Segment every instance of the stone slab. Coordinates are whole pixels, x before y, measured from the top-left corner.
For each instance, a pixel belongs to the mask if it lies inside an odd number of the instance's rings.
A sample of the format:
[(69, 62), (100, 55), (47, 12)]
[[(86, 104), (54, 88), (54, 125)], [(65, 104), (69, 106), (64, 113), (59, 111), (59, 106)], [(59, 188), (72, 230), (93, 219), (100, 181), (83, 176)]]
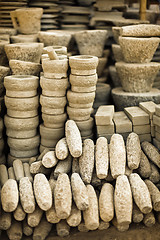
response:
[(155, 137), (160, 143), (160, 133), (156, 131), (155, 132)]
[(104, 126), (97, 125), (97, 134), (101, 135), (104, 134), (111, 134), (115, 133), (115, 128), (114, 123), (115, 122), (111, 121), (111, 124), (107, 125), (102, 125)]
[(155, 131), (160, 133), (160, 126), (155, 125)]
[(153, 138), (153, 142), (154, 146), (160, 150), (160, 141), (159, 141), (155, 138)]
[(154, 115), (153, 116), (153, 124), (160, 127), (160, 116)]
[(160, 105), (157, 105), (155, 109), (155, 114), (158, 116), (160, 116)]
[(96, 126), (97, 125), (98, 125), (102, 126), (111, 124), (112, 122), (114, 111), (114, 105), (103, 105), (99, 107), (95, 115)]
[(133, 132), (135, 132), (137, 134), (144, 134), (151, 133), (151, 128), (150, 124), (145, 124), (147, 125), (139, 125), (133, 126)]
[(113, 118), (113, 120), (115, 124), (115, 132), (117, 133), (121, 133), (132, 132), (132, 123), (125, 113), (122, 111), (118, 112), (115, 112)]
[(151, 142), (152, 141), (151, 136), (151, 134), (140, 134), (139, 136), (138, 134), (140, 141), (141, 142), (146, 141)]
[(149, 114), (151, 120), (152, 118), (153, 120), (153, 115), (155, 112), (156, 104), (155, 103), (151, 101), (146, 101), (148, 102), (141, 102), (139, 105), (139, 107), (143, 109), (143, 110)]
[(143, 110), (137, 106), (133, 107), (130, 107), (124, 108), (124, 110), (126, 114), (129, 118), (132, 121), (133, 125), (142, 125), (149, 124), (149, 115)]

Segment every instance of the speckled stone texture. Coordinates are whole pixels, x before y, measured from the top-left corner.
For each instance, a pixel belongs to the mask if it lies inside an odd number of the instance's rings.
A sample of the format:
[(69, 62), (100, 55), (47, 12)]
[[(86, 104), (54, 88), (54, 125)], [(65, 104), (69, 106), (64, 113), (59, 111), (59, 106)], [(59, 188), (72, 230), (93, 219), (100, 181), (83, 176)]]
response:
[(143, 219), (144, 215), (143, 214), (140, 210), (135, 203), (133, 203), (132, 218), (133, 222), (136, 223), (140, 223)]
[(145, 141), (145, 143), (144, 141), (141, 145), (143, 150), (148, 157), (154, 164), (160, 168), (160, 155), (157, 148), (150, 143)]
[(16, 44), (9, 44), (5, 45), (5, 51), (9, 61), (13, 59), (15, 60), (19, 60), (23, 61), (39, 63), (40, 62), (40, 58), (43, 50), (43, 44), (41, 43), (18, 43)]
[(139, 175), (143, 178), (148, 178), (151, 174), (151, 168), (150, 163), (147, 157), (141, 149), (141, 154), (140, 161), (139, 165), (138, 170)]
[(70, 77), (69, 77), (71, 85), (71, 90), (75, 92), (92, 92), (96, 90), (97, 77), (98, 79), (96, 72), (95, 74), (86, 76), (82, 76), (70, 74)]
[(65, 125), (65, 132), (67, 144), (70, 152), (73, 157), (80, 157), (82, 154), (82, 142), (80, 132), (76, 124), (73, 120), (68, 120)]
[(127, 138), (126, 146), (127, 158), (128, 167), (133, 170), (138, 168), (139, 166), (141, 154), (141, 147), (139, 138), (137, 134), (133, 132), (132, 133), (131, 132)]
[(151, 212), (145, 215), (144, 216), (143, 222), (146, 227), (151, 227), (155, 224), (156, 220), (153, 212)]
[(89, 203), (87, 189), (80, 176), (78, 173), (73, 173), (71, 177), (71, 184), (73, 196), (74, 201), (76, 205), (79, 210), (85, 210), (89, 207)]
[(46, 211), (46, 217), (47, 221), (53, 224), (58, 223), (61, 219), (57, 217), (57, 216), (54, 204), (53, 204), (51, 208), (50, 209)]
[(43, 217), (40, 223), (37, 227), (34, 228), (33, 236), (33, 240), (38, 240), (36, 239), (45, 240), (48, 235), (50, 232), (52, 228), (52, 224), (48, 222), (46, 222), (48, 221), (44, 218)]
[(45, 127), (52, 128), (60, 128), (64, 127), (65, 122), (67, 119), (67, 115), (68, 114), (64, 113), (58, 115), (54, 115), (46, 114), (42, 112), (42, 116), (43, 122)]
[(19, 221), (23, 221), (25, 219), (26, 215), (25, 211), (23, 209), (21, 204), (19, 203), (21, 202), (19, 202), (17, 207), (13, 214), (14, 218), (15, 218), (15, 220)]
[(83, 143), (83, 150), (82, 155), (79, 159), (79, 164), (80, 172), (82, 179), (85, 182), (83, 183), (89, 184), (91, 182), (94, 166), (95, 157), (94, 154), (94, 144), (93, 140), (89, 139), (85, 139)]
[(12, 212), (17, 208), (19, 200), (19, 195), (17, 182), (16, 181), (12, 179), (8, 179), (6, 183), (3, 186), (1, 192), (1, 201), (2, 207), (5, 212)]
[(60, 160), (54, 170), (54, 178), (57, 179), (60, 174), (64, 173), (69, 174), (70, 170), (71, 170), (72, 160), (72, 156), (69, 154), (67, 158), (65, 160), (61, 161)]
[(159, 44), (160, 40), (160, 39), (156, 37), (154, 38), (142, 38), (124, 37), (119, 37), (119, 41), (125, 61), (129, 63), (147, 63), (151, 61), (154, 54)]
[(132, 173), (129, 177), (129, 179), (133, 196), (135, 202), (137, 206), (138, 206), (142, 213), (146, 214), (152, 211), (152, 206), (150, 194), (148, 189), (145, 183), (144, 182), (137, 173)]
[(10, 69), (8, 67), (0, 66), (0, 82), (3, 82), (3, 78), (9, 74), (10, 73)]
[(81, 222), (81, 211), (75, 206), (77, 205), (72, 204), (71, 213), (70, 215), (66, 220), (69, 226), (73, 227), (77, 227)]
[(160, 101), (160, 90), (155, 88), (152, 88), (150, 92), (142, 93), (135, 93), (125, 92), (122, 88), (118, 87), (119, 88), (113, 88), (112, 91), (112, 95), (114, 103), (116, 107), (117, 111), (121, 111), (126, 107), (135, 106), (139, 106), (140, 101), (141, 102), (152, 101), (156, 103), (157, 105)]
[(118, 62), (124, 61), (124, 59), (120, 45), (116, 44), (112, 44), (112, 50), (114, 57), (115, 61)]
[(102, 137), (101, 137), (97, 139), (96, 144), (95, 158), (96, 166), (96, 172), (97, 176), (99, 179), (103, 179), (107, 177), (108, 173), (109, 163), (109, 157), (108, 142), (106, 138)]
[(17, 182), (19, 182), (21, 178), (25, 177), (24, 176), (24, 171), (22, 161), (20, 159), (16, 159), (13, 163), (13, 167), (15, 175)]
[(149, 180), (154, 183), (154, 184), (159, 182), (160, 180), (160, 175), (159, 170), (157, 166), (151, 162), (150, 163), (151, 169), (151, 173), (149, 177)]
[(22, 230), (22, 226), (21, 222), (15, 221), (16, 220), (12, 221), (11, 227), (7, 230), (7, 234), (9, 238), (9, 239), (16, 240), (21, 240), (22, 238), (23, 233)]
[(153, 206), (153, 209), (156, 211), (160, 211), (160, 192), (158, 188), (149, 180), (147, 180), (149, 179), (145, 180), (145, 184), (146, 184), (150, 193)]
[(34, 227), (38, 226), (41, 220), (41, 218), (43, 214), (43, 210), (41, 210), (38, 206), (37, 204), (34, 212), (27, 215), (27, 222), (29, 226)]
[(63, 138), (61, 139), (57, 142), (55, 150), (56, 154), (56, 157), (60, 160), (64, 160), (66, 157), (67, 159), (67, 157), (69, 153), (68, 147), (67, 145), (66, 138)]
[(151, 89), (155, 78), (160, 68), (160, 64), (158, 63), (153, 62), (140, 64), (132, 63), (117, 62), (115, 65), (118, 74), (122, 85), (123, 90), (127, 92), (149, 92)]
[(132, 200), (132, 194), (131, 189), (127, 176), (123, 175), (121, 175), (117, 177), (116, 182), (114, 195), (115, 211), (118, 224), (130, 224), (132, 220), (132, 209), (133, 205)]
[(132, 37), (130, 36), (137, 37), (151, 37), (151, 36), (155, 37), (155, 36), (159, 37), (160, 35), (160, 26), (153, 24), (139, 24), (141, 25), (125, 26), (121, 27), (120, 30), (120, 35), (123, 36)]
[(34, 178), (34, 182), (33, 184), (35, 197), (38, 205), (42, 210), (46, 211), (51, 208), (52, 204), (52, 194), (50, 186), (48, 181), (44, 174), (38, 173), (40, 174), (36, 174)]
[(70, 182), (69, 178), (67, 174), (63, 173), (64, 174), (60, 174), (57, 180), (56, 186), (54, 192), (54, 199), (55, 207), (57, 215), (60, 219), (64, 219), (68, 218), (71, 212), (72, 196)]
[(2, 230), (6, 230), (10, 228), (11, 226), (12, 221), (12, 217), (11, 213), (8, 213), (2, 210), (1, 211), (0, 223), (0, 227)]
[(114, 179), (118, 177), (120, 175), (125, 173), (126, 159), (126, 151), (124, 142), (123, 137), (119, 134), (113, 134), (111, 138), (109, 148), (110, 164), (111, 174)]
[(9, 63), (10, 68), (11, 68), (13, 76), (14, 75), (32, 75), (39, 76), (40, 73), (42, 69), (41, 64), (39, 63), (30, 62), (18, 60), (10, 60)]
[(91, 55), (99, 57), (102, 57), (103, 52), (106, 41), (108, 37), (108, 33), (107, 30), (84, 30), (86, 31), (81, 31), (74, 34), (75, 39), (77, 43), (79, 51), (81, 55)]
[(65, 220), (61, 220), (60, 222), (56, 224), (57, 235), (61, 237), (65, 237), (69, 235), (70, 229), (70, 227)]
[(52, 168), (53, 167), (57, 164), (58, 160), (56, 157), (55, 152), (54, 151), (50, 151), (48, 152), (43, 156), (42, 161), (43, 166), (47, 168)]
[(98, 205), (98, 201), (96, 193), (92, 185), (87, 185), (87, 191), (89, 199), (89, 208), (83, 211), (83, 216), (86, 228), (90, 230), (96, 230), (99, 226), (99, 218)]
[(113, 219), (114, 215), (114, 190), (113, 186), (109, 183), (105, 183), (102, 187), (99, 198), (99, 206), (100, 216), (103, 221), (108, 223)]

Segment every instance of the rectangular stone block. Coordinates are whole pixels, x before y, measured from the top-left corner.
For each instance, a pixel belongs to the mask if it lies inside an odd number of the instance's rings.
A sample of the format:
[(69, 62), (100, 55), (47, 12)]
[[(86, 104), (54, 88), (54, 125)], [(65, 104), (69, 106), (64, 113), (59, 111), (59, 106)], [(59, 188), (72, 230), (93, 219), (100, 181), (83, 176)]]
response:
[(160, 126), (155, 125), (155, 131), (160, 133)]
[(149, 124), (149, 114), (148, 114), (143, 110), (139, 107), (137, 106), (133, 106), (135, 107), (128, 107), (124, 108), (124, 111), (131, 121), (132, 121), (133, 125), (142, 125)]
[(105, 137), (108, 141), (109, 144), (110, 142), (110, 140), (113, 134), (97, 134), (97, 137)]
[(155, 109), (155, 115), (160, 116), (160, 104), (158, 104)]
[(153, 145), (160, 150), (160, 141), (159, 141), (155, 138), (153, 138)]
[(151, 126), (151, 136), (154, 137), (155, 137), (155, 126)]
[(97, 125), (97, 134), (101, 134), (99, 135), (104, 134), (111, 134), (115, 133), (115, 128), (114, 123), (115, 122), (111, 121), (111, 124), (107, 125), (102, 125), (104, 126)]
[(160, 127), (160, 116), (154, 115), (153, 116), (153, 124)]
[(144, 134), (151, 133), (151, 128), (150, 124), (145, 124), (147, 125), (139, 125), (133, 126), (133, 132), (137, 133), (138, 134)]
[(139, 134), (138, 137), (139, 135), (140, 142), (146, 141), (151, 142), (151, 134)]
[(160, 133), (155, 131), (155, 137), (159, 142), (160, 140)]
[(118, 133), (132, 132), (132, 123), (125, 113), (122, 111), (118, 112), (115, 112), (113, 118), (113, 120), (115, 124), (115, 132)]
[(112, 122), (114, 111), (114, 105), (103, 105), (99, 107), (95, 115), (95, 119), (96, 125), (102, 126), (112, 124)]
[(149, 114), (150, 119), (153, 119), (153, 115), (155, 112), (156, 104), (154, 102), (150, 101), (146, 102), (143, 102), (139, 103), (139, 107), (143, 109), (145, 112)]

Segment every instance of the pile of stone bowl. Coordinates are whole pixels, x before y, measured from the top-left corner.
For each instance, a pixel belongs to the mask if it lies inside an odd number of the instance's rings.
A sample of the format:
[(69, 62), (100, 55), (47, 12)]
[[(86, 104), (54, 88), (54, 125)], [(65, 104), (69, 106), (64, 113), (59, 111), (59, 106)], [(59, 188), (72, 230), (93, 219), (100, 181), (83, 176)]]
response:
[(153, 101), (158, 104), (160, 100), (160, 91), (157, 89), (152, 87), (154, 80), (157, 74), (160, 69), (160, 64), (155, 62), (151, 62), (151, 61), (160, 41), (159, 34), (160, 36), (160, 26), (149, 24), (142, 24), (138, 25), (122, 27), (119, 30), (119, 41), (120, 47), (117, 48), (120, 53), (120, 50), (122, 54), (122, 58), (115, 64), (117, 72), (119, 76), (122, 88), (116, 88), (112, 90), (112, 94), (114, 102), (118, 110), (123, 110), (124, 107), (133, 106), (137, 105), (141, 102), (146, 101)]

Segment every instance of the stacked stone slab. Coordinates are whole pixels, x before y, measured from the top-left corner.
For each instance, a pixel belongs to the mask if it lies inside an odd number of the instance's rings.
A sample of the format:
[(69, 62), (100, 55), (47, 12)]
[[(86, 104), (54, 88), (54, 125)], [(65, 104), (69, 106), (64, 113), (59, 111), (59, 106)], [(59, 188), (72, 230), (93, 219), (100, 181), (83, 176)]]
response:
[(155, 138), (153, 138), (153, 142), (155, 146), (159, 149), (160, 149), (160, 105), (156, 105), (155, 108), (155, 112), (153, 116), (153, 122), (155, 129)]
[(68, 87), (68, 80), (67, 76), (68, 64), (68, 60), (66, 57), (61, 59), (50, 60), (51, 59), (46, 57), (42, 59), (42, 63), (43, 73), (40, 78), (40, 84), (42, 89), (42, 93), (40, 97), (41, 110), (43, 122), (40, 126), (41, 144), (40, 148), (40, 152), (44, 150), (45, 148), (54, 149), (56, 144), (58, 140), (64, 136), (64, 125), (67, 118), (67, 115), (65, 111), (65, 107), (67, 102), (66, 95), (66, 91)]
[(95, 119), (97, 131), (97, 138), (100, 137), (106, 137), (109, 142), (112, 135), (113, 135), (115, 131), (114, 126), (113, 118), (114, 112), (114, 105), (109, 105), (107, 106), (100, 106), (97, 111), (95, 115)]
[(144, 111), (144, 110), (137, 106), (133, 107), (130, 107), (124, 108), (124, 111), (128, 117), (132, 122), (133, 128), (133, 133), (134, 131), (138, 135), (141, 142), (146, 141), (151, 142), (151, 130), (149, 114)]
[[(5, 164), (6, 163), (6, 159), (4, 153), (4, 145), (5, 143), (3, 137), (3, 133), (4, 125), (3, 120), (4, 119), (0, 118), (0, 164)], [(0, 111), (1, 113), (1, 109)]]
[(117, 38), (119, 34), (120, 35), (118, 39), (120, 46), (114, 46), (114, 51), (118, 53), (118, 51), (122, 53), (121, 61), (117, 57), (117, 60), (121, 62), (116, 62), (115, 66), (121, 82), (122, 88), (115, 88), (112, 90), (112, 94), (114, 102), (118, 110), (123, 110), (124, 107), (128, 107), (137, 105), (138, 106), (140, 102), (147, 101), (152, 101), (153, 98), (156, 104), (159, 102), (159, 90), (155, 88), (152, 88), (154, 80), (160, 68), (160, 64), (156, 62), (151, 62), (151, 61), (160, 41), (159, 37), (160, 31), (160, 27), (152, 24), (139, 24), (141, 25), (127, 26), (123, 27), (113, 30), (117, 31)]
[(67, 96), (68, 102), (67, 111), (69, 118), (70, 119), (74, 120), (77, 124), (81, 132), (82, 136), (82, 138), (92, 138), (93, 136), (92, 127), (93, 129), (93, 118), (90, 117), (92, 112), (92, 108), (95, 96), (96, 87), (97, 79), (96, 69), (98, 64), (98, 57), (94, 56), (86, 55), (81, 55), (77, 56), (73, 56), (69, 58), (69, 62), (71, 69), (70, 79), (71, 89), (67, 92)]
[(10, 153), (7, 159), (13, 160), (17, 158), (21, 158), (24, 162), (28, 161), (28, 158), (38, 155), (38, 149), (40, 140), (39, 135), (37, 132), (37, 128), (39, 124), (38, 110), (39, 102), (39, 98), (37, 93), (37, 89), (39, 85), (39, 81), (38, 77), (34, 76), (20, 75), (14, 75), (12, 76), (6, 76), (4, 79), (4, 85), (6, 89), (5, 104), (7, 109), (7, 113), (5, 116), (4, 120), (6, 128), (6, 134), (8, 137), (7, 141), (10, 149)]

